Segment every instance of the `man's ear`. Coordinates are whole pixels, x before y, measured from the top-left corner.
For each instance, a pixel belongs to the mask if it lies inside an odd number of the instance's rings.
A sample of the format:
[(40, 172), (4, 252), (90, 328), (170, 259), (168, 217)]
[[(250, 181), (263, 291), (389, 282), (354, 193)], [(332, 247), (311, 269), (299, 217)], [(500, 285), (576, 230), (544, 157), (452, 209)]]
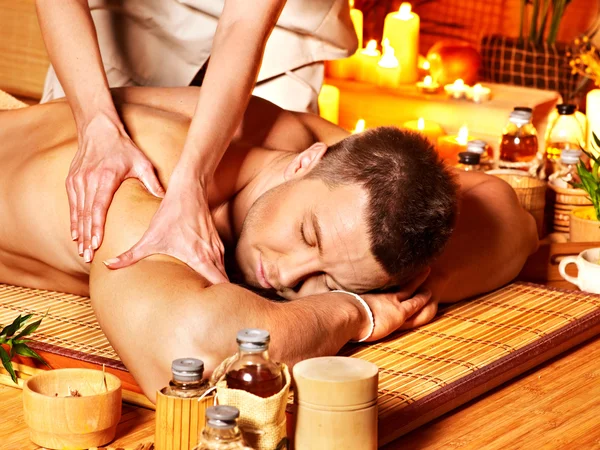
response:
[(307, 149), (300, 153), (289, 163), (284, 172), (284, 177), (286, 181), (303, 176), (312, 170), (321, 159), (327, 150), (327, 145), (321, 142), (317, 142)]

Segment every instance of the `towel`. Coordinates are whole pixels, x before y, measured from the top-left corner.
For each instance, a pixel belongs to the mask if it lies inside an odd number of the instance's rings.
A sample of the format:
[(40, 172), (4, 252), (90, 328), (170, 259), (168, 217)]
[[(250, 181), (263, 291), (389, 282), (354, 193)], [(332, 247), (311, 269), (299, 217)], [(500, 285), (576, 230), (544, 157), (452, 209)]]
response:
[(4, 91), (0, 90), (0, 110), (6, 110), (23, 108), (28, 106), (27, 104), (17, 99)]

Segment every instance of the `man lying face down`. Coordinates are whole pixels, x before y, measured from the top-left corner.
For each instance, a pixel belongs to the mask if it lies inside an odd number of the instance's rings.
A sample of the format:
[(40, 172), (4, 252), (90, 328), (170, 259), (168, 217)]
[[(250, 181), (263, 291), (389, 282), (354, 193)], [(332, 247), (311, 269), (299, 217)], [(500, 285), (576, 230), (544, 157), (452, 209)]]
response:
[[(126, 180), (113, 198), (98, 253), (90, 265), (83, 262), (70, 238), (69, 212), (64, 182), (76, 145), (76, 131), (68, 104), (61, 102), (0, 113), (0, 210), (7, 213), (0, 216), (0, 282), (90, 296), (95, 313), (110, 342), (149, 398), (168, 381), (171, 359), (190, 356), (204, 360), (207, 374), (236, 348), (235, 335), (240, 328), (257, 327), (271, 331), (273, 358), (292, 364), (309, 357), (336, 353), (346, 342), (367, 336), (372, 329), (366, 311), (350, 294), (329, 291), (339, 289), (361, 293), (375, 315), (375, 327), (369, 341), (382, 338), (399, 329), (422, 325), (434, 317), (439, 302), (452, 302), (493, 289), (513, 279), (538, 243), (533, 218), (520, 207), (513, 191), (504, 181), (483, 174), (453, 173), (441, 163), (427, 141), (417, 135), (392, 128), (380, 128), (352, 136), (316, 116), (286, 112), (261, 99), (252, 99), (244, 120), (207, 190), (214, 222), (230, 256), (231, 275), (237, 274), (246, 285), (273, 291), (292, 302), (273, 302), (239, 285), (230, 283), (214, 285), (179, 261), (164, 255), (152, 255), (125, 269), (109, 270), (101, 262), (126, 250), (139, 240), (160, 204), (137, 180)], [(151, 161), (166, 188), (182, 147), (198, 93), (196, 89), (126, 88), (113, 93), (130, 136)]]

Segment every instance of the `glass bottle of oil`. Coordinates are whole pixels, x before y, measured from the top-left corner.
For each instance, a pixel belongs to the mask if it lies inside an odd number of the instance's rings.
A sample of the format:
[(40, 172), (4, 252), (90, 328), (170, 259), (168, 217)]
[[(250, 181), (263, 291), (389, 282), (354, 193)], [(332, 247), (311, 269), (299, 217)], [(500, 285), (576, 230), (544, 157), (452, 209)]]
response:
[(206, 409), (206, 416), (207, 420), (206, 425), (199, 437), (199, 441), (194, 450), (232, 450), (251, 449), (245, 445), (243, 437), (237, 423), (239, 415), (239, 410), (233, 406), (221, 405), (216, 406), (211, 406)]
[(480, 171), (480, 154), (472, 152), (462, 152), (458, 154), (459, 162), (456, 167), (460, 170), (469, 172), (474, 171)]
[(549, 177), (549, 181), (552, 181), (555, 186), (562, 188), (573, 188), (570, 184), (572, 182), (580, 182), (577, 170), (577, 165), (580, 159), (582, 152), (579, 150), (563, 150), (561, 153), (560, 162), (558, 170)]
[(278, 393), (283, 387), (283, 378), (280, 367), (269, 359), (268, 349), (270, 340), (269, 331), (249, 328), (239, 331), (237, 335), (238, 351), (237, 357), (230, 365), (226, 374), (226, 380), (228, 388), (244, 390), (260, 397), (266, 398)]
[(209, 380), (203, 380), (204, 364), (202, 360), (191, 358), (182, 358), (172, 361), (172, 378), (167, 387), (163, 388), (162, 394), (182, 398), (192, 398), (202, 396), (209, 387)]
[(500, 161), (511, 162), (509, 163), (529, 162), (534, 159), (538, 151), (538, 141), (537, 132), (531, 121), (532, 117), (532, 112), (530, 108), (522, 107), (518, 107), (510, 113), (509, 120), (503, 131), (500, 147)]
[(576, 110), (576, 106), (571, 104), (560, 104), (556, 109), (558, 114), (553, 122), (549, 125), (550, 129), (547, 135), (544, 162), (545, 176), (548, 177), (558, 170), (559, 162), (561, 154), (564, 150), (581, 150), (585, 145), (586, 134), (581, 122), (577, 118), (575, 114)]

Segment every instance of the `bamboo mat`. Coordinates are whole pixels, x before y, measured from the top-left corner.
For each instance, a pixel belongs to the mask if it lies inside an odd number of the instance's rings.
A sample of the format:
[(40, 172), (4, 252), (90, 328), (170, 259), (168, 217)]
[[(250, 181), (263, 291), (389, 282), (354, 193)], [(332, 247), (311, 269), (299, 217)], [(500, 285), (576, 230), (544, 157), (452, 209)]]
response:
[[(341, 354), (371, 361), (380, 367), (379, 402), (379, 430), (380, 444), (384, 444), (487, 391), (538, 364), (600, 332), (600, 296), (574, 291), (563, 291), (526, 283), (514, 283), (492, 293), (445, 308), (435, 321), (418, 329), (396, 335), (373, 344), (363, 344), (344, 347)], [(0, 323), (5, 324), (20, 313), (48, 314), (33, 337), (32, 347), (49, 353), (56, 353), (70, 358), (75, 366), (81, 361), (98, 365), (105, 364), (119, 374), (127, 372), (98, 326), (88, 299), (71, 295), (4, 285), (0, 285)]]

